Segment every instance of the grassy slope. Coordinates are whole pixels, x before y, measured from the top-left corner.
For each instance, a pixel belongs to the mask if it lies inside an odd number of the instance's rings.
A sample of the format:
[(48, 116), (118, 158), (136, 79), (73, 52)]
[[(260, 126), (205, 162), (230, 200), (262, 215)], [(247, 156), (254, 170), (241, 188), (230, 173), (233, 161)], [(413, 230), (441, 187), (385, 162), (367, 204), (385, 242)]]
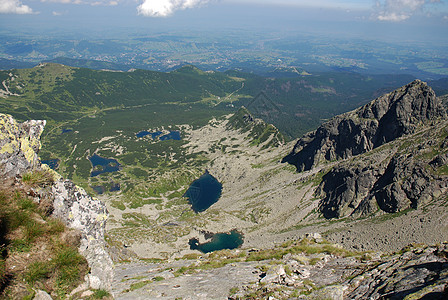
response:
[(0, 239), (1, 245), (0, 268), (0, 298), (11, 299), (32, 299), (36, 289), (44, 290), (49, 293), (56, 299), (62, 298), (83, 281), (84, 276), (88, 271), (87, 261), (79, 254), (77, 249), (79, 240), (75, 232), (67, 229), (63, 223), (50, 217), (49, 199), (42, 198), (38, 206), (29, 195), (31, 189), (42, 189), (53, 180), (51, 174), (44, 171), (36, 171), (24, 175), (21, 184), (5, 181), (0, 185)]

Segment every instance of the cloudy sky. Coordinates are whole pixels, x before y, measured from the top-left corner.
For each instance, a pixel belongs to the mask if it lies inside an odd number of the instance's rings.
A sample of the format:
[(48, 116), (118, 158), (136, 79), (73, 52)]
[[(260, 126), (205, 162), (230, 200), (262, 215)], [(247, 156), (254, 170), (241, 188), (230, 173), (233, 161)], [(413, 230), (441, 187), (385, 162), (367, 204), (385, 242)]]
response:
[(283, 27), (285, 31), (293, 28), (307, 30), (313, 29), (324, 31), (338, 31), (344, 34), (352, 34), (369, 32), (387, 35), (392, 31), (411, 36), (415, 34), (419, 35), (432, 34), (447, 42), (448, 22), (448, 0), (0, 0), (0, 31), (29, 30), (46, 32), (50, 29), (78, 31), (118, 31), (125, 28), (165, 28), (170, 26), (182, 28), (195, 25), (199, 28), (229, 27), (260, 26)]

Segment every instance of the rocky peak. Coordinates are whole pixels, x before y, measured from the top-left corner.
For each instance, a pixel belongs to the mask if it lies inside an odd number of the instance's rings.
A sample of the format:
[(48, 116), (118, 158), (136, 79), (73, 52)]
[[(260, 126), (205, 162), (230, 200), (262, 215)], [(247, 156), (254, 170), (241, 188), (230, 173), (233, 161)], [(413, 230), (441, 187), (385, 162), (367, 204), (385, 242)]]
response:
[(261, 146), (262, 149), (273, 147), (284, 144), (285, 140), (284, 136), (280, 133), (276, 127), (271, 124), (265, 122), (261, 119), (253, 117), (249, 110), (243, 106), (229, 119), (227, 125), (227, 129), (237, 130), (244, 133), (248, 132), (248, 139), (252, 140), (251, 144), (254, 145)]
[(379, 212), (393, 213), (409, 209), (415, 209), (434, 201), (438, 201), (448, 190), (448, 174), (445, 169), (448, 159), (447, 124), (445, 109), (430, 87), (420, 80), (414, 82), (383, 96), (356, 110), (334, 118), (320, 127), (315, 133), (310, 134), (308, 140), (300, 139), (295, 148), (300, 150), (289, 155), (288, 159), (293, 160), (299, 170), (306, 170), (323, 161), (345, 159), (332, 167), (323, 177), (315, 194), (320, 198), (319, 209), (325, 218), (337, 218), (351, 216), (367, 216)]
[(430, 123), (446, 115), (444, 107), (431, 88), (426, 83), (416, 80), (390, 93), (386, 94), (355, 110), (335, 117), (321, 125), (316, 131), (307, 134), (297, 142), (290, 154), (282, 160), (295, 165), (298, 171), (308, 170), (322, 162), (344, 159), (367, 152), (402, 136), (414, 133), (419, 126)]

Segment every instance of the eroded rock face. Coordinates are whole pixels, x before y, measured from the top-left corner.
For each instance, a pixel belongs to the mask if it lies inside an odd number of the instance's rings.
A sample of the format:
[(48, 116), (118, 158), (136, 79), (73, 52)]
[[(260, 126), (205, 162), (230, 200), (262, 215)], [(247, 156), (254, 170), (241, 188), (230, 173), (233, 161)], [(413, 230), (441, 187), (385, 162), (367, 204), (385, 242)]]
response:
[(358, 109), (336, 117), (325, 123), (314, 132), (308, 134), (297, 142), (293, 150), (284, 160), (296, 165), (298, 171), (308, 170), (323, 162), (345, 159), (334, 166), (323, 178), (316, 195), (322, 199), (319, 204), (320, 212), (327, 218), (336, 218), (350, 216), (366, 216), (380, 210), (389, 213), (397, 212), (410, 208), (415, 208), (446, 192), (448, 184), (447, 173), (443, 168), (447, 161), (448, 143), (446, 139), (446, 116), (445, 109), (431, 88), (418, 79), (395, 91), (378, 98)]
[[(80, 253), (85, 256), (91, 269), (88, 280), (90, 288), (101, 289), (109, 289), (113, 275), (113, 263), (105, 248), (104, 233), (108, 213), (104, 204), (98, 200), (92, 198), (82, 189), (69, 180), (58, 179), (52, 186), (48, 187), (48, 191), (43, 191), (36, 193), (36, 197), (46, 195), (54, 199), (53, 206), (49, 211), (53, 211), (53, 216), (59, 218), (70, 228), (80, 231)], [(7, 177), (15, 177), (36, 169), (40, 168), (41, 164), (37, 154), (40, 148), (40, 137), (45, 125), (45, 121), (38, 121), (32, 120), (18, 124), (11, 115), (0, 114), (0, 175)]]
[(367, 199), (370, 199), (370, 193), (375, 183), (385, 172), (388, 162), (388, 158), (381, 155), (376, 155), (366, 159), (354, 162), (350, 164), (339, 165), (335, 167), (322, 178), (322, 182), (319, 186), (316, 192), (317, 195), (324, 198), (320, 201), (319, 206), (321, 213), (327, 218), (335, 218), (344, 217), (352, 214), (356, 209), (361, 210), (361, 202), (366, 213), (369, 213), (373, 209)]
[(321, 125), (317, 130), (306, 135), (298, 141), (292, 151), (283, 161), (296, 165), (298, 171), (305, 171), (325, 161), (344, 159), (367, 152), (405, 135), (414, 133), (421, 124), (427, 124), (445, 115), (445, 110), (432, 89), (420, 80), (416, 80), (411, 83), (386, 95), (380, 97), (360, 108), (336, 117)]
[(105, 206), (102, 202), (93, 199), (86, 193), (84, 189), (77, 187), (74, 183), (69, 180), (57, 180), (53, 186), (52, 190), (54, 197), (54, 208), (53, 215), (58, 218), (64, 221), (67, 226), (81, 231), (81, 244), (79, 248), (82, 255), (85, 256), (91, 269), (89, 276), (90, 287), (97, 289), (110, 289), (110, 285), (113, 275), (113, 263), (107, 251), (104, 239), (105, 229), (105, 224), (108, 217), (108, 212)]
[(409, 135), (405, 138), (396, 141), (375, 150), (375, 153), (368, 153), (338, 164), (322, 177), (322, 181), (315, 194), (323, 199), (319, 203), (320, 212), (327, 218), (336, 218), (350, 216), (364, 216), (374, 213), (379, 210), (389, 213), (393, 213), (412, 208), (417, 208), (446, 193), (448, 189), (448, 175), (445, 162), (447, 162), (448, 148), (444, 138), (448, 129), (447, 121), (441, 121), (434, 126), (428, 127), (417, 135)]
[(40, 135), (42, 134), (46, 121), (42, 120), (32, 120), (21, 123), (17, 123), (12, 116), (4, 114), (0, 114), (0, 164), (2, 167), (0, 173), (9, 177), (15, 176), (21, 174), (30, 169), (40, 166), (40, 162), (37, 155), (40, 148)]

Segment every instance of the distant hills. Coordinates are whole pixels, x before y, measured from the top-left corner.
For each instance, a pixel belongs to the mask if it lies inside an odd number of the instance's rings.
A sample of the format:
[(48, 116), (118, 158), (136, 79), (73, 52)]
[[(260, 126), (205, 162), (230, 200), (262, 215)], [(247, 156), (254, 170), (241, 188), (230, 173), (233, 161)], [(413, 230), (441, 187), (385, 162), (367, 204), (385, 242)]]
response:
[[(114, 71), (126, 69), (119, 65), (83, 60), (60, 59), (63, 61), (75, 65), (110, 69), (106, 71), (64, 66), (53, 63), (44, 63), (32, 69), (17, 69), (13, 71), (0, 71), (0, 80), (6, 84), (10, 92), (21, 96), (14, 99), (14, 106), (0, 104), (3, 111), (13, 114), (16, 118), (23, 120), (36, 118), (62, 120), (77, 119), (81, 111), (152, 104), (180, 104), (199, 105), (213, 111), (231, 111), (245, 104), (257, 116), (275, 125), (289, 138), (297, 137), (319, 125), (321, 120), (354, 108), (383, 93), (387, 92), (412, 80), (412, 76), (398, 75), (368, 76), (352, 73), (324, 73), (309, 75), (299, 75), (295, 78), (268, 78), (236, 71), (218, 72), (205, 72), (196, 67), (188, 65), (168, 73), (143, 70), (133, 70), (129, 72)], [(278, 107), (273, 111), (265, 105), (268, 101)], [(259, 93), (263, 93), (265, 103), (260, 103)]]

